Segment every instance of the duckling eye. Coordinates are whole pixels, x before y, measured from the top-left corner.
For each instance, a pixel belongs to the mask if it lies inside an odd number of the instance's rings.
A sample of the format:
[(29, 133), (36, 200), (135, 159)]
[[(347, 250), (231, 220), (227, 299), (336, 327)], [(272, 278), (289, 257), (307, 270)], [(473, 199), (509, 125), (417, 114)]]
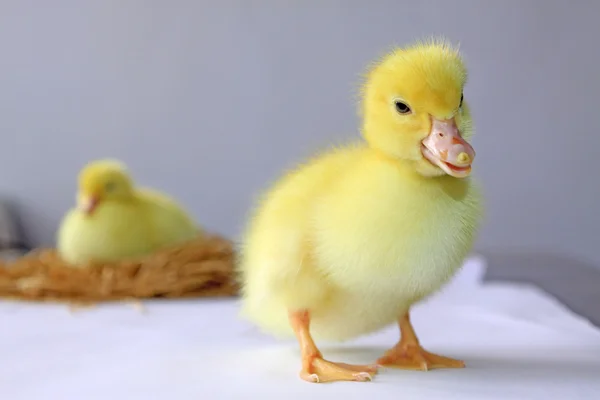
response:
[(395, 101), (395, 107), (398, 113), (399, 112), (401, 114), (407, 114), (411, 112), (411, 110), (408, 105), (403, 102), (399, 101)]
[(113, 182), (107, 182), (105, 185), (105, 190), (109, 192), (114, 190), (116, 188), (116, 184)]
[(460, 101), (459, 108), (462, 108), (464, 97), (464, 96), (462, 93), (461, 96)]

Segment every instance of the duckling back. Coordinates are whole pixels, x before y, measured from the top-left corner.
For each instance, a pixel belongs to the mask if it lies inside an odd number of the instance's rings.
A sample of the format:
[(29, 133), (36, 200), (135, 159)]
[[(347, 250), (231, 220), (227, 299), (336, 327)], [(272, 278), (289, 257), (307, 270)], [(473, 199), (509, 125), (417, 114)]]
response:
[(144, 205), (144, 210), (148, 218), (151, 231), (152, 240), (156, 248), (178, 244), (196, 238), (200, 235), (204, 234), (203, 230), (198, 226), (188, 212), (172, 198), (163, 193), (150, 189), (138, 189), (138, 195)]

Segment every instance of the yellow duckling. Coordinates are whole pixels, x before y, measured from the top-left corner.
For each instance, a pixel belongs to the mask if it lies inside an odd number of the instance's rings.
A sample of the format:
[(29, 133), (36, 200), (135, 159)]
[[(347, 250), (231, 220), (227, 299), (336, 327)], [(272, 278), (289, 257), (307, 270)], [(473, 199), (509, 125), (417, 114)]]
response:
[(87, 165), (79, 172), (79, 186), (77, 196), (77, 206), (66, 213), (57, 234), (57, 244), (58, 252), (65, 261), (75, 265), (83, 265), (89, 262), (109, 262), (148, 254), (166, 246), (184, 242), (197, 237), (202, 231), (184, 209), (168, 196), (153, 190), (136, 187), (124, 164), (116, 160), (96, 160)]
[[(410, 306), (437, 291), (456, 273), (471, 249), (481, 217), (480, 194), (469, 177), (475, 153), (468, 140), (471, 135), (471, 117), (463, 93), (468, 73), (458, 51), (444, 40), (431, 40), (393, 51), (369, 71), (362, 95), (363, 142), (324, 153), (283, 177), (267, 192), (250, 219), (244, 239), (239, 265), (243, 290), (243, 315), (276, 336), (295, 336), (300, 344), (302, 361), (301, 378), (311, 382), (371, 380), (379, 365), (408, 369), (459, 368), (465, 366), (462, 361), (431, 353), (421, 347), (410, 321)], [(394, 323), (399, 325), (400, 340), (373, 365), (353, 366), (324, 359), (313, 340), (347, 340), (379, 330)]]

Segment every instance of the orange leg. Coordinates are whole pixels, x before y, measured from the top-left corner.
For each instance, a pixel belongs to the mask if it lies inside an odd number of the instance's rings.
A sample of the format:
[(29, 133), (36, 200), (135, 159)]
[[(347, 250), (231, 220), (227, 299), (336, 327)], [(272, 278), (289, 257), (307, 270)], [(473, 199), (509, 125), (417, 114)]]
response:
[(386, 352), (383, 357), (377, 360), (378, 365), (395, 368), (426, 371), (431, 369), (446, 368), (464, 368), (466, 364), (462, 361), (442, 356), (431, 353), (423, 349), (420, 344), (410, 321), (409, 313), (408, 312), (399, 320), (399, 324), (401, 335), (401, 339), (394, 347)]
[(301, 349), (302, 365), (300, 376), (303, 380), (314, 383), (340, 381), (370, 381), (377, 370), (377, 365), (369, 366), (350, 365), (342, 363), (336, 363), (325, 360), (320, 352), (317, 348), (310, 334), (309, 328), (310, 324), (310, 315), (308, 311), (289, 312), (289, 320), (298, 340)]

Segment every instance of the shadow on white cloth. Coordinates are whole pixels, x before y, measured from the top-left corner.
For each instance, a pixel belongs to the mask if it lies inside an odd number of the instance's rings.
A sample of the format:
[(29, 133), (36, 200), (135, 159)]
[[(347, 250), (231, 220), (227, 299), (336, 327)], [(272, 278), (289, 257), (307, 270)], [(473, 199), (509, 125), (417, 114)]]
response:
[[(0, 376), (1, 397), (13, 400), (46, 398), (50, 394), (59, 400), (128, 399), (240, 399), (254, 396), (277, 395), (306, 399), (308, 395), (318, 398), (364, 399), (370, 397), (408, 399), (545, 399), (550, 398), (597, 399), (600, 391), (600, 332), (547, 295), (532, 287), (503, 284), (481, 284), (486, 265), (481, 258), (475, 257), (468, 261), (460, 274), (438, 295), (414, 309), (413, 322), (424, 346), (433, 352), (466, 360), (467, 369), (421, 372), (384, 369), (369, 383), (308, 384), (298, 378), (300, 363), (295, 342), (277, 342), (238, 319), (236, 300), (156, 301), (147, 303), (143, 313), (128, 305), (108, 305), (72, 313), (64, 306), (1, 302), (0, 307), (3, 328), (0, 332), (0, 350), (2, 357)], [(396, 327), (342, 345), (321, 344), (323, 353), (330, 360), (361, 363), (372, 362), (399, 339)]]

